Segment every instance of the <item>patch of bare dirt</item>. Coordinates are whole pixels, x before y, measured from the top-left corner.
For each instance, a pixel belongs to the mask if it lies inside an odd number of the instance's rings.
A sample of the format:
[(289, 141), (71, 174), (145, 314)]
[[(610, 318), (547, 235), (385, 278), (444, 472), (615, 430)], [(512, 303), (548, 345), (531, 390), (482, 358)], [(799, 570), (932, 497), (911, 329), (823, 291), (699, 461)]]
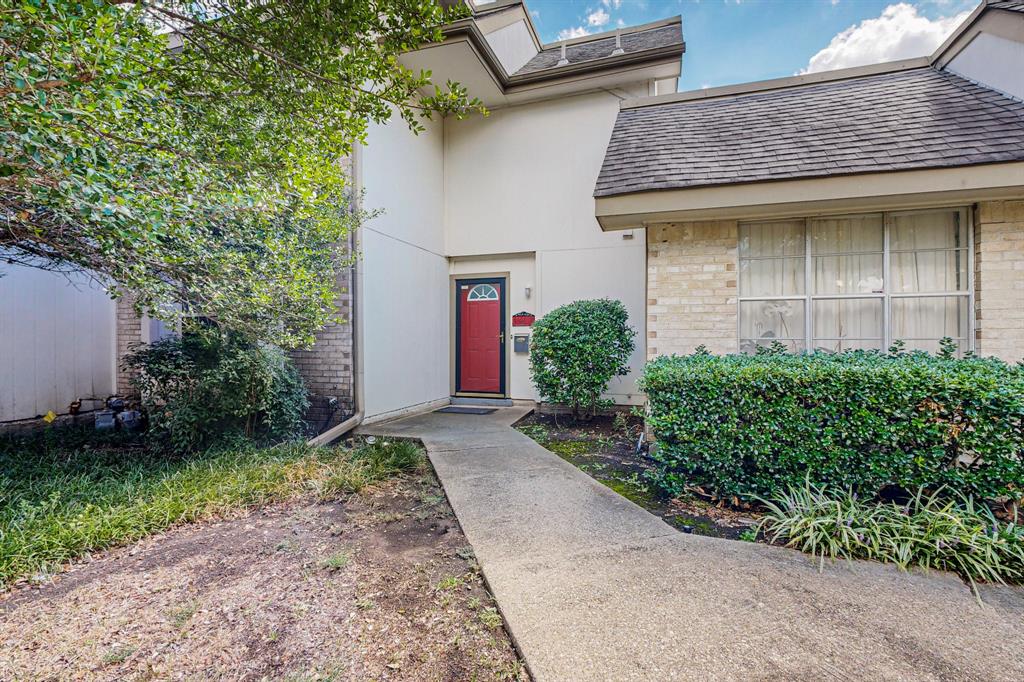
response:
[(238, 519), (183, 527), (79, 564), (42, 587), (16, 589), (0, 596), (0, 680), (350, 680), (473, 680), (526, 678), (493, 601), (485, 589), (468, 544), (432, 472), (401, 478), (344, 502), (320, 503), (301, 502), (272, 506)]
[(647, 453), (636, 449), (643, 427), (642, 420), (624, 415), (617, 417), (600, 415), (585, 423), (574, 423), (569, 415), (558, 416), (534, 412), (515, 424), (516, 428), (589, 475), (684, 532), (736, 540), (750, 533), (757, 520), (755, 512), (726, 506), (724, 502), (712, 503), (695, 494), (672, 499), (662, 494), (652, 480), (656, 465)]

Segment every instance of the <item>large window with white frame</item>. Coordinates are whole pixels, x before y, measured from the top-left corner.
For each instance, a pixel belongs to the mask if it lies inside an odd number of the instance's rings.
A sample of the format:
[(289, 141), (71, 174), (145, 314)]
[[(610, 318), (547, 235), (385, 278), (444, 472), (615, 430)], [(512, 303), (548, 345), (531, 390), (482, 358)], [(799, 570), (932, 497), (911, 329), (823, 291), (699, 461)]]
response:
[(885, 349), (898, 339), (909, 348), (936, 352), (940, 338), (953, 337), (962, 353), (973, 348), (973, 302), (971, 238), (967, 208), (835, 216), (740, 223), (739, 232), (739, 349), (745, 353), (778, 340), (794, 352), (809, 350)]

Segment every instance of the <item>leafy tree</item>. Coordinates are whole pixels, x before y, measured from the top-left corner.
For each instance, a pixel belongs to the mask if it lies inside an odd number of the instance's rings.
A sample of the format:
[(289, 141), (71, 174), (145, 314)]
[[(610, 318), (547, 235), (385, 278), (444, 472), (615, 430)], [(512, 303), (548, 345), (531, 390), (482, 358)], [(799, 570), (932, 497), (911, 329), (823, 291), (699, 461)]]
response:
[(349, 258), (337, 246), (364, 214), (353, 210), (342, 161), (366, 135), (368, 125), (398, 115), (417, 133), (424, 117), (440, 114), (466, 115), (484, 108), (455, 83), (433, 87), (428, 73), (414, 73), (400, 64), (398, 54), (442, 38), (440, 26), (460, 13), (423, 0), (0, 0), (0, 254), (8, 262), (56, 270), (82, 269), (137, 296), (137, 306), (167, 317), (177, 308), (164, 304), (186, 302), (189, 310), (249, 336), (287, 345), (305, 344), (333, 315), (335, 273)]
[(533, 382), (543, 400), (571, 407), (573, 418), (591, 420), (598, 408), (609, 404), (600, 398), (612, 377), (625, 375), (629, 372), (628, 359), (634, 348), (635, 331), (628, 325), (628, 313), (621, 301), (604, 299), (575, 302), (558, 307), (533, 324), (531, 338), (530, 361)]

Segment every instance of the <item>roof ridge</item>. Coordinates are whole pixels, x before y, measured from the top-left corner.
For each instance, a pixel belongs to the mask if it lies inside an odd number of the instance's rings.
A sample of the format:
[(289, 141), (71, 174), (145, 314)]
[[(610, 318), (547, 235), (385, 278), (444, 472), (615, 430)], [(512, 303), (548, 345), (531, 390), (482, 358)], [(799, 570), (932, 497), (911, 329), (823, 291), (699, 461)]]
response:
[(674, 15), (674, 16), (642, 24), (620, 27), (606, 31), (542, 44), (542, 50), (559, 49), (562, 45), (573, 46), (613, 38), (618, 31), (624, 36), (671, 26), (682, 23), (682, 15)]
[(621, 102), (621, 109), (655, 106), (666, 104), (728, 98), (851, 80), (930, 67), (931, 63), (928, 57), (914, 58), (848, 68), (804, 74), (798, 74), (793, 76), (685, 91), (650, 97), (644, 97), (628, 99)]
[[(615, 33), (603, 34), (600, 39), (572, 43), (568, 41), (546, 46), (510, 76), (515, 79), (527, 78), (539, 73), (561, 73), (588, 64), (595, 66), (606, 64), (610, 65), (626, 61), (634, 62), (640, 59), (661, 59), (676, 58), (685, 52), (685, 42), (682, 35), (681, 22), (670, 20), (650, 24), (641, 30), (625, 32), (621, 35), (621, 50), (612, 51), (610, 43), (616, 39)], [(564, 63), (558, 56), (563, 49), (566, 53)]]

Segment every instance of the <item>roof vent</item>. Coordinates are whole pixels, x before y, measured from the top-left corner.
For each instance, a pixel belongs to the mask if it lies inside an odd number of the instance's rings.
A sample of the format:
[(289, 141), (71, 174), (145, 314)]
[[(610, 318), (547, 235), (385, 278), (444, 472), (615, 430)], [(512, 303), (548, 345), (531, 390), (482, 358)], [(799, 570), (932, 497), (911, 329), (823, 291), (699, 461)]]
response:
[(615, 56), (619, 55), (624, 54), (624, 50), (621, 43), (621, 29), (617, 28), (615, 34), (615, 49), (612, 51), (610, 56)]
[(569, 64), (566, 51), (567, 47), (564, 41), (561, 46), (561, 55), (559, 60), (555, 66), (564, 66)]

